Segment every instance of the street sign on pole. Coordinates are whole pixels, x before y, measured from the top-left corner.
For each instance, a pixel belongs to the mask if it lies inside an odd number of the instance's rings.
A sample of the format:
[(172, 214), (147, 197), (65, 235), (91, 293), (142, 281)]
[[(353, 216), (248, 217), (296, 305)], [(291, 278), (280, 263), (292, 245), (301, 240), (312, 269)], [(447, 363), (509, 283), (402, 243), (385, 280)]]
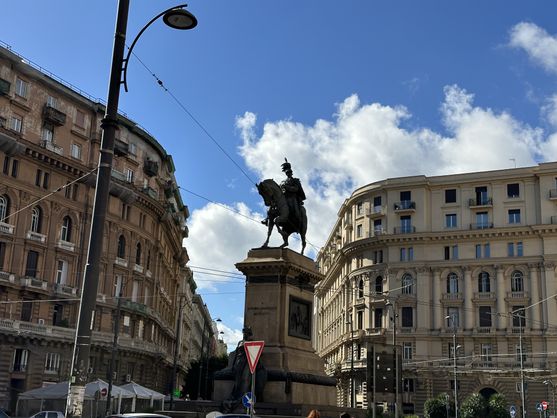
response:
[(260, 357), (263, 350), (264, 345), (264, 341), (245, 341), (244, 344), (244, 348), (248, 362), (251, 374), (253, 375)]
[(512, 418), (514, 418), (516, 414), (517, 410), (516, 412), (516, 407), (513, 405), (511, 405), (509, 411)]
[(252, 404), (253, 406), (254, 401), (252, 392), (248, 392), (243, 395), (242, 400), (243, 406), (246, 408), (251, 408)]
[(542, 401), (541, 404), (542, 408), (544, 411), (547, 410), (548, 406), (548, 402), (546, 401)]

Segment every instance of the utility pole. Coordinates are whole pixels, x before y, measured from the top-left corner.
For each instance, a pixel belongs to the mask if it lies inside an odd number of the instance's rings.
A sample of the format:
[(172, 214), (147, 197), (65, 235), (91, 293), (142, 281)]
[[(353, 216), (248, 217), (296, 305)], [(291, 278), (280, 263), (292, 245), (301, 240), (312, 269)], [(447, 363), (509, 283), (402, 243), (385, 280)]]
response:
[(181, 330), (185, 295), (180, 295), (179, 311), (176, 323), (175, 343), (174, 350), (173, 369), (172, 374), (170, 396), (170, 410), (173, 410), (173, 405), (174, 391), (176, 384), (177, 364), (179, 353), (181, 334)]
[(116, 311), (114, 315), (114, 330), (113, 341), (110, 364), (109, 363), (108, 381), (108, 385), (106, 405), (105, 415), (109, 415), (113, 412), (111, 411), (112, 403), (111, 405), (112, 398), (111, 394), (113, 385), (114, 373), (114, 368), (115, 364), (116, 356), (118, 352), (118, 338), (120, 327), (120, 319), (121, 305), (123, 294), (123, 288), (124, 284), (123, 280), (120, 284), (119, 289), (116, 290), (117, 298), (117, 306)]

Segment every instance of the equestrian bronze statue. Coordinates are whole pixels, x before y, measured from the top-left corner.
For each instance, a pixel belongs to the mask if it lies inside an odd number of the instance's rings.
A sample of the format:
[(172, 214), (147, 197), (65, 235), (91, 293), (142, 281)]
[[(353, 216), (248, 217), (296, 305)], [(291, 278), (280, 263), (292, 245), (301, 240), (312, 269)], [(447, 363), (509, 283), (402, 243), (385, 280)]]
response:
[(256, 185), (259, 193), (263, 197), (265, 205), (268, 207), (267, 218), (261, 222), (268, 226), (267, 238), (261, 248), (267, 248), (272, 231), (275, 226), (283, 239), (283, 244), (279, 247), (283, 248), (289, 246), (288, 237), (293, 233), (297, 233), (301, 236), (302, 245), (301, 254), (303, 254), (306, 244), (305, 238), (307, 227), (307, 219), (306, 212), (303, 202), (306, 198), (299, 178), (294, 178), (290, 163), (285, 158), (285, 163), (282, 164), (282, 171), (286, 174), (287, 178), (282, 182), (280, 186), (272, 179), (267, 179)]

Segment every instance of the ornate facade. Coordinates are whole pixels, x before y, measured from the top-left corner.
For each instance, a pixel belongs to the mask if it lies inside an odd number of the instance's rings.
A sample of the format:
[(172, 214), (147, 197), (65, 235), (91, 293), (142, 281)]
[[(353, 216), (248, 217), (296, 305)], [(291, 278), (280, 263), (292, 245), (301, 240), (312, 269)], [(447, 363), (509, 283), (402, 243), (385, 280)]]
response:
[[(0, 240), (0, 406), (13, 410), (19, 392), (68, 378), (79, 303), (80, 289), (86, 258), (101, 132), (101, 120), (104, 115), (104, 106), (51, 74), (47, 74), (10, 50), (0, 47)], [(175, 180), (173, 159), (150, 134), (122, 115), (116, 142), (108, 212), (106, 222), (89, 369), (91, 379), (107, 379), (112, 348), (114, 319), (118, 311), (120, 319), (118, 354), (113, 376), (115, 385), (132, 380), (168, 394), (174, 358), (178, 361), (179, 383), (193, 354), (189, 352), (192, 326), (191, 307), (195, 286), (191, 271), (186, 266), (188, 255), (181, 243), (187, 235), (188, 208), (183, 203)], [(175, 358), (174, 349), (179, 311), (183, 313), (179, 351)]]
[[(533, 167), (432, 177), (416, 176), (383, 180), (357, 189), (340, 208), (337, 221), (325, 245), (318, 255), (318, 264), (325, 278), (316, 288), (316, 350), (326, 361), (328, 373), (339, 377), (338, 404), (349, 407), (353, 390), (356, 407), (365, 407), (372, 402), (372, 391), (368, 384), (367, 344), (398, 344), (402, 357), (402, 386), (398, 403), (404, 411), (422, 413), (425, 400), (443, 393), (454, 396), (455, 374), (458, 395), (462, 400), (473, 392), (488, 394), (500, 392), (520, 411), (521, 399), (520, 382), (523, 375), (525, 382), (525, 410), (534, 411), (537, 403), (545, 400), (551, 403), (557, 356), (557, 285), (555, 274), (557, 255), (557, 163), (544, 163)], [(376, 402), (386, 405), (395, 401), (392, 393), (376, 393)], [(456, 368), (454, 361), (453, 338), (456, 342)]]

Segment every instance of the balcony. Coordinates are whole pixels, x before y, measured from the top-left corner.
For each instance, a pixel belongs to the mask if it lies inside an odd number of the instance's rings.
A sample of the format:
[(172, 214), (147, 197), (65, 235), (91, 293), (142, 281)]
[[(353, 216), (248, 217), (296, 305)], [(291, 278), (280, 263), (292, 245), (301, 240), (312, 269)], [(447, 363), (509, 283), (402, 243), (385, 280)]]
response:
[(56, 245), (59, 248), (67, 251), (74, 252), (75, 250), (75, 244), (64, 240), (59, 240)]
[(55, 293), (64, 295), (75, 296), (77, 295), (77, 289), (73, 287), (66, 285), (58, 283), (54, 284), (54, 289)]
[(415, 233), (416, 231), (415, 226), (407, 225), (405, 226), (395, 227), (394, 229), (394, 233), (397, 234), (408, 234)]
[(0, 328), (1, 330), (14, 332), (18, 334), (29, 333), (45, 335), (66, 339), (68, 341), (73, 341), (75, 337), (75, 329), (55, 326), (36, 324), (22, 321), (3, 318), (4, 319), (0, 319)]
[(46, 104), (43, 110), (43, 118), (47, 121), (55, 125), (60, 126), (64, 125), (66, 121), (66, 114), (59, 110)]
[(22, 278), (21, 277), (20, 282), (21, 286), (39, 289), (43, 290), (47, 290), (48, 288), (48, 282), (41, 279), (29, 276), (26, 276)]
[(151, 271), (147, 269), (145, 272), (145, 276), (149, 278), (153, 277), (152, 276), (152, 272)]
[(28, 239), (39, 242), (44, 243), (46, 242), (46, 235), (42, 234), (32, 231), (28, 231), (26, 237)]
[(495, 292), (475, 292), (473, 297), (474, 301), (479, 301), (494, 300), (496, 299)]
[(122, 307), (138, 312), (146, 314), (150, 313), (149, 312), (147, 306), (141, 303), (135, 302), (128, 300), (123, 300), (122, 303)]
[(474, 230), (489, 229), (493, 228), (493, 223), (491, 222), (482, 222), (480, 223), (474, 223), (470, 224), (470, 229)]
[(134, 264), (133, 269), (135, 272), (142, 273), (144, 272), (144, 267), (138, 264)]
[(377, 218), (378, 217), (383, 216), (386, 214), (387, 210), (386, 206), (373, 206), (375, 207), (367, 208), (366, 210), (366, 214), (371, 217), (373, 218)]
[(0, 233), (11, 235), (15, 234), (14, 233), (15, 226), (4, 222), (0, 222)]
[(129, 153), (129, 145), (126, 143), (118, 139), (116, 139), (114, 145), (114, 154), (118, 156), (127, 156)]
[(146, 175), (152, 177), (157, 175), (158, 173), (158, 163), (155, 161), (149, 160), (145, 160), (144, 163), (143, 170)]
[(487, 334), (491, 333), (492, 327), (490, 326), (480, 326), (482, 327), (478, 327), (475, 329), (476, 333), (481, 334)]
[(127, 182), (127, 178), (125, 174), (115, 169), (112, 169), (111, 176), (113, 178), (123, 182)]
[(462, 292), (453, 292), (451, 293), (443, 293), (442, 296), (442, 301), (463, 301), (463, 296)]
[(13, 137), (14, 133), (12, 131), (10, 136), (2, 132), (0, 132), (0, 151), (1, 151), (8, 155), (13, 156), (24, 153), (26, 149), (25, 145), (18, 142), (16, 138)]
[(512, 292), (507, 292), (505, 300), (508, 301), (526, 301), (530, 299), (529, 294), (528, 292), (522, 291), (510, 291)]
[(490, 197), (485, 196), (483, 197), (477, 198), (473, 198), (469, 199), (468, 203), (470, 208), (493, 207), (492, 198)]
[(97, 296), (96, 301), (102, 303), (107, 303), (107, 296), (103, 294), (97, 294)]
[(16, 283), (15, 282), (15, 275), (7, 272), (1, 271), (0, 272), (0, 282)]
[(413, 201), (407, 200), (406, 200), (394, 203), (394, 208), (395, 212), (399, 213), (402, 212), (415, 212), (415, 202)]
[(119, 257), (116, 257), (114, 263), (116, 265), (127, 268), (128, 267), (128, 263), (127, 260), (124, 259)]
[(5, 96), (9, 95), (11, 83), (9, 81), (0, 78), (0, 96)]
[(41, 140), (40, 145), (41, 147), (46, 149), (59, 155), (63, 155), (63, 147), (58, 146), (54, 143), (51, 141)]

